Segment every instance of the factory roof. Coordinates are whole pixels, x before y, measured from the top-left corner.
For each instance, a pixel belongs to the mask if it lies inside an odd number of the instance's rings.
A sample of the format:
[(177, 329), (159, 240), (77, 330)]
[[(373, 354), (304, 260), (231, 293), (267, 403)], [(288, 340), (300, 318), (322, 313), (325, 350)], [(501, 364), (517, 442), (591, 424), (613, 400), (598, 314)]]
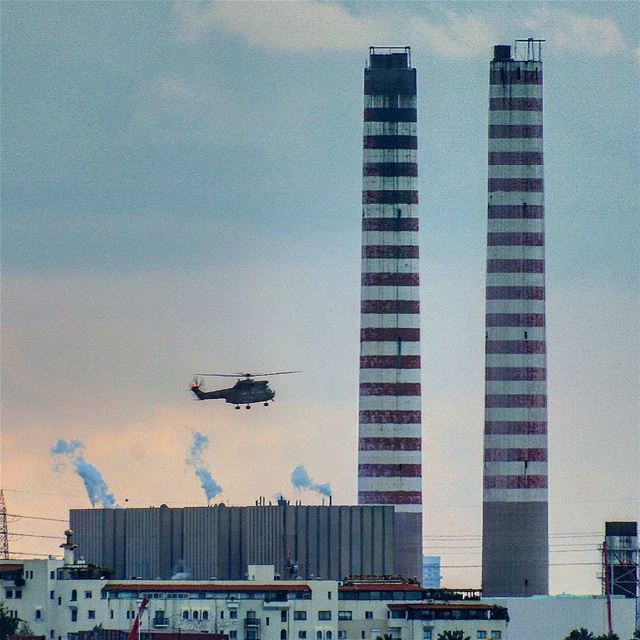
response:
[(282, 593), (295, 592), (311, 592), (310, 588), (307, 584), (293, 583), (253, 583), (244, 581), (232, 583), (202, 582), (181, 582), (177, 581), (165, 582), (161, 581), (145, 582), (134, 581), (136, 582), (110, 583), (105, 585), (104, 590), (114, 592), (226, 592), (230, 593), (245, 592), (278, 592)]

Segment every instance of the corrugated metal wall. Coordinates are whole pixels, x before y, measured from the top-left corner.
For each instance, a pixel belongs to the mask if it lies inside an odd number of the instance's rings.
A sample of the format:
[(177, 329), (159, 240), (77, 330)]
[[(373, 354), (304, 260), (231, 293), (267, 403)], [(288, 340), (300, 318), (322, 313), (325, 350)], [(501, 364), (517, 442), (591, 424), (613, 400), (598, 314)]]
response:
[(88, 562), (114, 569), (119, 580), (134, 577), (167, 579), (179, 572), (187, 573), (191, 579), (245, 579), (248, 564), (272, 564), (283, 579), (289, 577), (288, 561), (298, 564), (298, 575), (302, 578), (340, 579), (349, 574), (385, 575), (394, 573), (394, 509), (390, 506), (303, 506), (284, 503), (276, 506), (227, 507), (223, 505), (208, 507), (128, 509), (96, 509), (70, 510), (70, 521), (81, 556)]

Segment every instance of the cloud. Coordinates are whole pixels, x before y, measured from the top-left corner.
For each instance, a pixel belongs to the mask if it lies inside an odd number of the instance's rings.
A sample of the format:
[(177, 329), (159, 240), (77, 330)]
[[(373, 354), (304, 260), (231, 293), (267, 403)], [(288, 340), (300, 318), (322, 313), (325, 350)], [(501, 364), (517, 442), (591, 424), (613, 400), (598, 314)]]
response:
[(418, 48), (427, 48), (441, 57), (457, 59), (473, 57), (480, 53), (486, 56), (495, 38), (493, 30), (483, 18), (473, 15), (465, 15), (435, 7), (433, 20), (403, 6), (395, 5), (391, 12), (385, 4), (382, 11), (379, 6), (358, 15), (353, 14), (343, 7), (333, 3), (299, 0), (286, 4), (286, 11), (281, 10), (284, 5), (270, 2), (222, 2), (206, 4), (192, 3), (179, 3), (174, 6), (179, 22), (179, 40), (184, 43), (194, 43), (214, 32), (225, 32), (245, 40), (248, 44), (278, 51), (299, 52), (318, 50), (364, 52), (371, 45), (403, 45), (411, 43)]
[(433, 52), (446, 59), (464, 59), (472, 57), (479, 57), (486, 58), (491, 47), (496, 41), (496, 34), (485, 19), (472, 15), (460, 15), (450, 10), (441, 10), (441, 14), (444, 18), (444, 24), (435, 24), (423, 19), (416, 22), (415, 29), (417, 37), (415, 41), (419, 42), (425, 39)]
[(522, 26), (537, 33), (543, 34), (547, 42), (555, 48), (577, 52), (594, 56), (606, 56), (624, 52), (628, 49), (618, 23), (610, 18), (598, 18), (565, 10), (557, 7), (547, 6), (541, 6), (536, 9), (533, 17), (524, 21)]

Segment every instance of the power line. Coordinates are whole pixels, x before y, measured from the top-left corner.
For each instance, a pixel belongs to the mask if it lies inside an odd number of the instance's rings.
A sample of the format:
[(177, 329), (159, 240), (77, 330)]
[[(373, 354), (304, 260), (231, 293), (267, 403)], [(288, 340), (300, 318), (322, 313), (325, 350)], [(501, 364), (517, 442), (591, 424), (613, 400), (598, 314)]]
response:
[(13, 532), (9, 534), (12, 537), (23, 537), (44, 538), (58, 540), (62, 539), (61, 538), (60, 536), (53, 536), (38, 534), (33, 534)]
[[(550, 563), (549, 565), (550, 567), (573, 566), (602, 566), (600, 562), (568, 562), (566, 563)], [(441, 565), (440, 568), (443, 569), (472, 568), (482, 568), (482, 564), (474, 564), (472, 565)]]
[(22, 514), (7, 514), (8, 517), (22, 518), (29, 519), (40, 520), (69, 523), (67, 519), (60, 519), (44, 517), (26, 515)]
[(52, 558), (57, 559), (61, 557), (60, 555), (48, 554), (42, 553), (24, 552), (20, 552), (12, 551), (10, 556), (18, 556), (39, 557)]

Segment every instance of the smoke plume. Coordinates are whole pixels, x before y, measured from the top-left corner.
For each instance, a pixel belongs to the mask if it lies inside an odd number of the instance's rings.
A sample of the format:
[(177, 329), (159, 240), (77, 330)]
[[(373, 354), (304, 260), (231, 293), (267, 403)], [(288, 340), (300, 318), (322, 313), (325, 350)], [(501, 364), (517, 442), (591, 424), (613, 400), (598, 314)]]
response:
[(299, 465), (292, 471), (291, 480), (293, 487), (298, 490), (309, 490), (314, 491), (324, 496), (328, 497), (332, 495), (331, 488), (329, 483), (319, 484), (316, 483), (312, 480), (303, 466)]
[(58, 457), (53, 466), (54, 471), (60, 472), (67, 468), (67, 463), (71, 464), (76, 472), (82, 479), (92, 507), (101, 506), (107, 508), (115, 508), (117, 504), (113, 493), (110, 493), (107, 485), (98, 469), (92, 464), (86, 461), (84, 457), (85, 444), (78, 440), (67, 441), (60, 439), (50, 450), (51, 454)]
[(186, 460), (186, 464), (194, 468), (195, 473), (198, 478), (205, 493), (208, 503), (217, 495), (223, 491), (222, 487), (214, 480), (206, 464), (201, 457), (203, 453), (209, 445), (208, 437), (198, 432), (193, 432), (193, 442), (188, 452), (188, 456)]

